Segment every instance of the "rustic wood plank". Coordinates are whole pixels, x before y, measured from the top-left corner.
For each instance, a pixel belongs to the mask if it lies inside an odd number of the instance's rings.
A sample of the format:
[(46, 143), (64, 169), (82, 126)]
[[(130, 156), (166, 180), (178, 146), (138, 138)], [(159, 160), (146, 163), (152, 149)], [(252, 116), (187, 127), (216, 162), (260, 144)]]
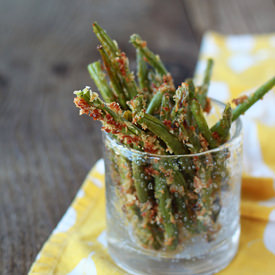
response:
[(107, 29), (129, 55), (133, 64), (134, 49), (128, 43), (129, 35), (134, 32), (140, 33), (154, 51), (158, 52), (175, 77), (177, 82), (186, 77), (191, 76), (196, 62), (201, 36), (206, 29), (213, 29), (229, 33), (274, 31), (274, 3), (270, 0), (259, 1), (255, 0), (212, 1), (188, 0), (167, 1), (163, 0), (115, 1), (108, 0), (80, 1), (2, 0), (0, 12), (0, 145), (0, 271), (4, 274), (25, 274), (29, 268), (41, 246), (66, 210), (89, 169), (102, 154), (100, 145), (101, 135), (98, 123), (92, 122), (87, 118), (79, 116), (72, 103), (73, 98), (72, 91), (92, 83), (86, 71), (86, 64), (99, 58), (96, 48), (97, 42), (91, 31), (91, 22), (96, 20)]
[(184, 5), (190, 14), (189, 16), (192, 27), (200, 37), (206, 30), (214, 30), (226, 34), (259, 33), (274, 32), (275, 26), (275, 21), (274, 17), (275, 11), (275, 5), (274, 1), (270, 0), (259, 1), (255, 0), (233, 0), (229, 1), (207, 0), (203, 1), (197, 0), (189, 1), (191, 0), (180, 0)]

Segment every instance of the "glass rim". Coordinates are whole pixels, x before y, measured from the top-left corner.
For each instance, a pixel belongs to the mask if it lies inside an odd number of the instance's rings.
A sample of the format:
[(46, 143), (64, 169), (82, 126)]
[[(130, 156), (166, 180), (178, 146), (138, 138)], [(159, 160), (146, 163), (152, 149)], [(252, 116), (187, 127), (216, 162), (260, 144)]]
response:
[[(237, 139), (241, 137), (242, 129), (242, 122), (240, 116), (237, 120), (231, 123), (236, 125), (236, 127), (233, 134), (231, 138), (223, 144), (215, 148), (205, 151), (199, 153), (181, 154), (168, 155), (160, 154), (154, 154), (137, 150), (132, 148), (129, 148), (125, 145), (110, 136), (107, 132), (103, 131), (103, 133), (105, 137), (111, 140), (117, 144), (117, 145), (130, 152), (132, 153), (130, 154), (140, 155), (144, 157), (151, 158), (173, 158), (192, 157), (201, 156), (217, 152), (229, 147), (235, 143)], [(218, 100), (214, 99), (210, 97), (210, 100), (224, 107), (226, 106), (226, 104)]]

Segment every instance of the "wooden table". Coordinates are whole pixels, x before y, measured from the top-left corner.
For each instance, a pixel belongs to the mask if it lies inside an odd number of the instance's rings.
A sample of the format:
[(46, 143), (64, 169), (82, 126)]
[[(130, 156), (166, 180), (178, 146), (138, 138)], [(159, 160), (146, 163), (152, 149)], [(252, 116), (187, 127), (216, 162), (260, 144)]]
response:
[(129, 35), (135, 32), (139, 33), (147, 40), (150, 47), (159, 53), (175, 77), (177, 82), (192, 74), (196, 62), (202, 35), (205, 30), (211, 29), (226, 33), (260, 33), (275, 31), (275, 0), (233, 0), (229, 1), (213, 0), (192, 0), (188, 1), (146, 0), (133, 1), (125, 0), (80, 0), (76, 1), (62, 0), (1, 0), (0, 17), (0, 206), (0, 274), (26, 274), (37, 253), (66, 210), (89, 169), (102, 154), (100, 129), (98, 124), (85, 117), (79, 117), (78, 112), (73, 105), (73, 90), (92, 84), (86, 69), (88, 63), (99, 58), (96, 48), (97, 42), (91, 30), (91, 24), (96, 19), (118, 42), (133, 60), (134, 50), (128, 43)]

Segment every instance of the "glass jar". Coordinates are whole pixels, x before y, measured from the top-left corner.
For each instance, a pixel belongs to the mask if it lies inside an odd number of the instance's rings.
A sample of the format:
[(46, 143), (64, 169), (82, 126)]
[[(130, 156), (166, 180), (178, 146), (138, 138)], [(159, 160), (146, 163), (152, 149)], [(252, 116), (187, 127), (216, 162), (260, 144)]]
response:
[[(212, 274), (226, 267), (237, 252), (240, 232), (240, 215), (239, 211), (240, 197), (241, 173), (242, 139), (241, 120), (232, 123), (230, 140), (219, 147), (199, 154), (177, 155), (154, 155), (127, 148), (109, 134), (104, 134), (106, 183), (107, 227), (108, 250), (115, 263), (131, 274)], [(212, 99), (212, 110), (207, 119), (210, 124), (215, 122), (224, 105)]]

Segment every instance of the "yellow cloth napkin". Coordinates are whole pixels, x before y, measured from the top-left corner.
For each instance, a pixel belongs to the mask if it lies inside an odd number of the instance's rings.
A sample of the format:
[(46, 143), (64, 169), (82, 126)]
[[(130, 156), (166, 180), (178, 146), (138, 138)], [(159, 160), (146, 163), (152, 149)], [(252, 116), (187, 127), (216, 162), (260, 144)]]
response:
[[(244, 148), (244, 172), (242, 189), (241, 218), (241, 235), (239, 251), (230, 265), (218, 274), (275, 274), (275, 187), (274, 183), (275, 157), (275, 94), (273, 90), (261, 102), (256, 104), (243, 121), (245, 125)], [(127, 274), (115, 265), (108, 254), (106, 246), (104, 180), (104, 160), (99, 160), (88, 175), (72, 204), (38, 255), (29, 273), (30, 274), (108, 275)], [(210, 96), (225, 101), (242, 93), (249, 92), (273, 76), (275, 72), (275, 35), (269, 35), (253, 36), (249, 35), (233, 36), (224, 36), (214, 33), (207, 33), (203, 39), (199, 61), (196, 70), (196, 80), (199, 81), (202, 77), (206, 58), (212, 56), (215, 60), (212, 83), (209, 92)]]

